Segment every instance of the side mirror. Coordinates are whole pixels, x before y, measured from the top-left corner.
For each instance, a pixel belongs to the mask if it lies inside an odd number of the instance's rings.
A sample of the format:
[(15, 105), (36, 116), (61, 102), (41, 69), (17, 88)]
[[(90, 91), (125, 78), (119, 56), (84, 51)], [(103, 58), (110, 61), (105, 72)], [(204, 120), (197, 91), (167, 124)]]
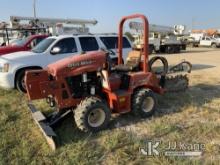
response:
[(32, 48), (30, 44), (28, 44), (27, 47), (28, 49), (32, 49)]
[(59, 47), (55, 47), (51, 50), (51, 54), (55, 54), (53, 55), (60, 53), (61, 51), (61, 49)]
[(111, 55), (115, 56), (116, 54), (113, 50), (109, 49), (104, 49), (106, 48), (101, 47), (99, 50), (103, 51), (109, 54), (110, 55)]
[(116, 54), (113, 50), (109, 49), (106, 51), (108, 51), (110, 55), (116, 56)]

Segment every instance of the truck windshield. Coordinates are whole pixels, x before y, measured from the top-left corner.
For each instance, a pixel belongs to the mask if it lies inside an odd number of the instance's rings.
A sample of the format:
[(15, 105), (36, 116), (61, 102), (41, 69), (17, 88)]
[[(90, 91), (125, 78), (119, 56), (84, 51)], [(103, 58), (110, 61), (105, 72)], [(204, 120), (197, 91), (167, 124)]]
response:
[(10, 45), (15, 46), (23, 46), (29, 41), (30, 37), (25, 37), (27, 38), (17, 39), (15, 40), (10, 43)]
[(52, 38), (48, 38), (46, 39), (41, 42), (35, 47), (31, 50), (34, 52), (37, 53), (42, 53), (47, 50), (47, 48), (57, 39)]

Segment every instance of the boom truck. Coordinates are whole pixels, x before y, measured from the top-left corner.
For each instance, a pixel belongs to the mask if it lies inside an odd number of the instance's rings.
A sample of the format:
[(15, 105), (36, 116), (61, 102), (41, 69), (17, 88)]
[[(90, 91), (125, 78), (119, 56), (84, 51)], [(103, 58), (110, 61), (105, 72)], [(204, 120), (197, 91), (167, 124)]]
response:
[(21, 22), (25, 22), (25, 21), (30, 25), (34, 27), (43, 28), (47, 28), (49, 33), (52, 35), (72, 34), (81, 34), (85, 33), (88, 34), (89, 32), (89, 28), (85, 27), (88, 25), (95, 25), (99, 22), (96, 20), (77, 19), (72, 19), (54, 18), (43, 18), (27, 17), (15, 16), (11, 16), (10, 18), (12, 26), (17, 27), (19, 27)]
[(51, 18), (38, 18), (32, 17), (14, 16), (10, 16), (10, 23), (6, 23), (4, 22), (0, 23), (0, 43), (6, 45), (8, 45), (15, 40), (30, 36), (30, 35), (39, 34), (55, 35), (72, 34), (70, 35), (77, 34), (88, 34), (90, 29), (86, 26), (89, 25), (96, 25), (98, 22), (95, 20), (77, 19), (73, 19)]
[[(178, 40), (178, 36), (180, 36), (184, 35), (185, 31), (185, 26), (181, 25), (176, 25), (173, 27), (150, 24), (149, 27), (149, 53), (151, 54), (153, 51), (157, 53), (166, 53), (170, 54), (175, 53), (180, 53), (181, 50), (185, 50), (186, 48), (186, 44), (180, 40)], [(135, 42), (134, 40), (134, 45), (136, 45), (136, 47), (141, 47), (139, 46), (143, 44), (143, 35), (140, 33), (135, 35), (134, 34)], [(129, 26), (132, 29), (140, 32), (142, 28), (143, 28), (141, 23), (135, 22), (130, 22)]]
[[(155, 94), (164, 94), (165, 92), (184, 91), (188, 86), (188, 81), (187, 74), (191, 69), (187, 70), (183, 65), (190, 67), (190, 62), (181, 63), (171, 68), (168, 68), (168, 61), (163, 57), (157, 56), (149, 60), (148, 51), (148, 31), (149, 27), (147, 18), (143, 15), (139, 14), (135, 14), (122, 18), (119, 25), (118, 42), (118, 61), (117, 65), (113, 65), (110, 56), (112, 51), (102, 49), (97, 51), (78, 54), (64, 59), (48, 65), (46, 69), (27, 71), (25, 75), (25, 82), (29, 101), (28, 104), (31, 114), (43, 133), (49, 145), (54, 149), (58, 146), (57, 136), (53, 127), (68, 115), (73, 115), (77, 127), (84, 132), (96, 132), (107, 128), (111, 117), (111, 113), (120, 113), (118, 114), (130, 113), (144, 118), (153, 115), (157, 108), (157, 99)], [(130, 51), (124, 64), (123, 63), (123, 25), (127, 20), (139, 18), (143, 21), (143, 44), (141, 50), (134, 49)], [(41, 111), (36, 109), (35, 105), (30, 101), (40, 99), (46, 99), (50, 106), (54, 108), (54, 112), (50, 115), (46, 117)], [(163, 61), (164, 69), (161, 74), (152, 69), (153, 63), (158, 60)]]

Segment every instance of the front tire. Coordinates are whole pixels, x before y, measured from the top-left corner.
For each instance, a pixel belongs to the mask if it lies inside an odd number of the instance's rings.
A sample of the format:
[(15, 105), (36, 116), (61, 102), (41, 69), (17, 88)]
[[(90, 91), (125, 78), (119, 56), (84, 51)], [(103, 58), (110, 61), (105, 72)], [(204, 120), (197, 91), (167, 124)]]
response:
[(82, 101), (78, 106), (75, 111), (75, 115), (74, 116), (76, 125), (81, 131), (88, 132), (97, 132), (106, 128), (110, 120), (111, 115), (110, 110), (106, 104), (102, 101), (99, 99), (95, 97), (89, 97)]
[(19, 72), (16, 77), (16, 87), (20, 92), (24, 93), (28, 92), (26, 90), (24, 79), (25, 75), (25, 70), (23, 70)]
[(140, 89), (135, 92), (132, 99), (132, 113), (135, 115), (143, 117), (148, 117), (152, 116), (155, 112), (157, 104), (157, 101), (155, 96), (153, 92), (149, 89)]
[(173, 46), (167, 46), (165, 52), (168, 54), (173, 54), (174, 52), (174, 50)]

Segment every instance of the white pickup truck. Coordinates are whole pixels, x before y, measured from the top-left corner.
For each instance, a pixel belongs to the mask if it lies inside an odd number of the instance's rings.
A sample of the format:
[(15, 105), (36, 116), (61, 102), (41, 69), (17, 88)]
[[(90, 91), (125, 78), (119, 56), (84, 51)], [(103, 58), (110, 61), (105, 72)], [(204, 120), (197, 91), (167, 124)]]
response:
[(200, 41), (199, 46), (210, 47), (215, 48), (220, 47), (220, 40), (210, 37), (206, 36), (207, 37), (202, 37)]
[[(24, 79), (25, 71), (30, 70), (36, 69), (40, 69), (44, 68), (49, 64), (62, 59), (66, 57), (81, 53), (81, 52), (85, 52), (98, 50), (101, 48), (107, 49), (116, 52), (117, 43), (117, 39), (118, 39), (117, 35), (64, 35), (62, 36), (55, 36), (49, 37), (41, 42), (34, 48), (30, 51), (19, 52), (15, 53), (7, 54), (0, 57), (0, 87), (7, 89), (11, 89), (16, 88), (20, 91), (25, 92), (25, 86)], [(125, 35), (123, 38), (123, 58), (125, 59), (128, 53), (132, 48), (131, 42), (129, 40)], [(117, 56), (112, 55), (113, 60), (116, 60)]]

